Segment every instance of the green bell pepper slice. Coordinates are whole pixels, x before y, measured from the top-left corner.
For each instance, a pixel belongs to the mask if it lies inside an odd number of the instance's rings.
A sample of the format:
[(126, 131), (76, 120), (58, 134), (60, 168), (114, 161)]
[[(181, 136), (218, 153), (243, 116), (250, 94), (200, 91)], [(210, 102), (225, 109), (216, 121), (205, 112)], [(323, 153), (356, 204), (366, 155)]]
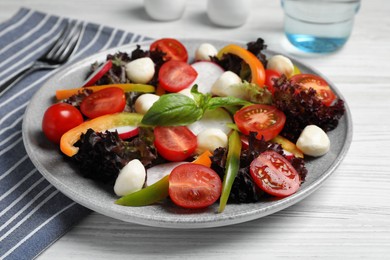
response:
[(115, 201), (115, 204), (126, 206), (144, 206), (152, 204), (164, 199), (164, 198), (168, 197), (169, 191), (169, 175), (167, 175), (150, 186), (133, 193), (126, 195)]
[(220, 213), (224, 211), (226, 205), (230, 194), (233, 183), (238, 173), (239, 169), (241, 149), (241, 140), (238, 133), (235, 129), (229, 136), (228, 145), (228, 151), (225, 169), (225, 173), (222, 186), (222, 190), (218, 212)]

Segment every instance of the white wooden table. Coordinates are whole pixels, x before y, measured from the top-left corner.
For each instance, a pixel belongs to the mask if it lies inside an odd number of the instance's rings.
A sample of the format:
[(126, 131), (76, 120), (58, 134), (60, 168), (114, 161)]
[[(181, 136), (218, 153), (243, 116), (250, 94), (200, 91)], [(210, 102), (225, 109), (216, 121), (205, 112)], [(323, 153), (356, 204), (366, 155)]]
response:
[[(343, 94), (351, 110), (353, 118), (353, 140), (350, 150), (341, 165), (319, 190), (301, 202), (287, 209), (267, 217), (243, 224), (212, 229), (192, 230), (173, 230), (147, 227), (123, 222), (95, 213), (86, 218), (44, 252), (38, 259), (148, 259), (154, 257), (172, 259), (242, 259), (271, 259), (275, 258), (306, 259), (390, 259), (390, 64), (390, 2), (386, 0), (364, 1), (357, 17), (353, 33), (345, 48), (335, 54), (320, 57), (296, 56), (303, 62), (315, 67), (333, 81)], [(143, 0), (80, 0), (76, 1), (62, 0), (0, 0), (0, 21), (6, 20), (22, 6), (63, 16), (86, 20), (154, 37), (189, 37), (227, 39), (249, 41), (261, 37), (265, 39), (270, 49), (294, 55), (288, 46), (282, 31), (283, 16), (279, 1), (255, 0), (251, 16), (243, 27), (232, 29), (215, 27), (206, 19), (206, 0), (188, 0), (187, 9), (182, 19), (178, 21), (161, 23), (150, 20), (143, 9)]]

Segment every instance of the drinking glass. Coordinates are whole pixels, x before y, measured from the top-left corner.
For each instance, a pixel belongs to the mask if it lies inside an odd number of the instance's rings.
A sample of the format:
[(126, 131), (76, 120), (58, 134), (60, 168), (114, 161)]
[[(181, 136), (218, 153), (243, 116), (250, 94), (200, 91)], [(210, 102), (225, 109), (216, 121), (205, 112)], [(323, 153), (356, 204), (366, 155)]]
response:
[(352, 31), (354, 22), (354, 18), (360, 7), (361, 0), (280, 0), (284, 11), (284, 29), (287, 39), (296, 47), (302, 51), (316, 53), (329, 53), (338, 50), (346, 43)]

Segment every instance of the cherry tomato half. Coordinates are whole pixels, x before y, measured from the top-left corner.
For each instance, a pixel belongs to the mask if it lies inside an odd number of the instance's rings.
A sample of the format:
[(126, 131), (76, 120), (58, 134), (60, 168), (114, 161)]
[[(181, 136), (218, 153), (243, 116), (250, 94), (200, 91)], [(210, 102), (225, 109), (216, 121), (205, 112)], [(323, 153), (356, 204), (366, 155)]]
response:
[(270, 140), (279, 134), (283, 128), (286, 120), (286, 117), (283, 112), (272, 106), (260, 104), (255, 104), (243, 108), (236, 112), (234, 116), (234, 120), (238, 128), (243, 134), (247, 135), (251, 132), (257, 132), (257, 137), (259, 140), (263, 136), (266, 141)]
[(95, 92), (88, 96), (82, 101), (80, 105), (80, 109), (83, 114), (89, 118), (95, 118), (107, 114), (111, 114), (123, 111), (125, 107), (126, 103), (125, 95), (123, 90), (119, 88), (113, 87), (109, 87), (111, 88), (106, 88), (99, 91)]
[(178, 61), (172, 60), (164, 63), (161, 67), (159, 71), (158, 78), (160, 86), (167, 91), (172, 92), (177, 92), (186, 88), (190, 86), (190, 84), (194, 82), (198, 74), (194, 68), (190, 65), (182, 61)]
[(297, 91), (306, 91), (311, 88), (315, 90), (316, 92), (316, 96), (321, 100), (324, 105), (329, 106), (331, 105), (336, 98), (336, 96), (332, 90), (330, 88), (327, 82), (322, 78), (318, 76), (310, 74), (298, 74), (290, 78), (291, 82), (294, 84), (298, 84), (301, 88), (301, 89)]
[(183, 126), (177, 126), (167, 127), (157, 126), (154, 130), (155, 139), (154, 144), (157, 150), (162, 157), (170, 161), (182, 161), (186, 159), (192, 155), (195, 150), (197, 146), (197, 138), (187, 127)]
[(222, 187), (222, 183), (220, 178), (216, 172), (210, 168), (203, 165), (189, 163), (182, 164), (173, 169), (169, 177), (169, 195), (172, 201), (177, 205), (186, 208), (195, 209), (208, 207), (217, 201), (221, 194)]
[(254, 159), (250, 165), (250, 173), (257, 186), (267, 193), (279, 197), (283, 197), (288, 196), (294, 193), (299, 189), (300, 185), (300, 178), (297, 172), (290, 162), (281, 155), (273, 151), (267, 151), (262, 153), (255, 159)]
[(51, 106), (45, 111), (42, 122), (42, 129), (46, 137), (51, 141), (55, 143), (59, 143), (62, 135), (69, 130), (77, 126), (83, 122), (83, 117), (79, 110), (73, 106), (69, 104), (65, 103), (58, 103)]
[(265, 77), (266, 75), (265, 81), (265, 85), (269, 91), (273, 94), (274, 92), (274, 81), (272, 80), (279, 78), (281, 76), (280, 73), (274, 70), (268, 69), (266, 69), (265, 72)]
[(166, 53), (165, 60), (175, 60), (180, 61), (187, 62), (188, 58), (188, 53), (184, 45), (177, 40), (176, 39), (168, 38), (162, 38), (152, 43), (150, 47), (150, 51), (160, 50), (165, 53)]

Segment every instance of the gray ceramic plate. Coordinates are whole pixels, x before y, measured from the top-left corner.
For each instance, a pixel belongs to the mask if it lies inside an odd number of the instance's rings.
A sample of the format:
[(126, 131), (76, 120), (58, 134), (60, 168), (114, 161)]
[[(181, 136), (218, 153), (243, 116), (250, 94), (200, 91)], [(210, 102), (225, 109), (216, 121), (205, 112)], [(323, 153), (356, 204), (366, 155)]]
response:
[[(73, 168), (64, 158), (59, 151), (58, 147), (46, 140), (41, 131), (41, 121), (45, 110), (53, 103), (56, 89), (78, 87), (82, 82), (92, 62), (104, 60), (107, 54), (114, 53), (119, 50), (124, 51), (131, 51), (135, 48), (134, 44), (112, 49), (99, 53), (67, 67), (48, 80), (33, 97), (25, 113), (23, 124), (23, 137), (25, 146), (29, 156), (36, 167), (46, 179), (67, 196), (84, 206), (102, 214), (125, 221), (151, 226), (175, 228), (202, 228), (229, 225), (253, 220), (279, 211), (300, 201), (318, 188), (335, 170), (344, 157), (350, 145), (352, 136), (352, 128), (351, 117), (348, 107), (337, 128), (329, 133), (331, 141), (331, 151), (324, 156), (307, 162), (307, 166), (309, 173), (307, 179), (298, 192), (291, 196), (283, 199), (262, 201), (254, 204), (228, 205), (222, 214), (216, 213), (217, 204), (204, 210), (193, 211), (181, 209), (168, 202), (161, 205), (155, 205), (143, 207), (125, 207), (114, 204), (116, 197), (111, 190), (92, 181), (81, 177), (77, 169)], [(185, 39), (181, 40), (187, 48), (190, 55), (194, 53), (196, 48), (206, 40)], [(304, 72), (308, 73), (321, 74), (296, 60), (292, 59), (295, 64)], [(207, 40), (219, 48), (229, 43), (225, 41)], [(344, 98), (332, 83), (332, 88), (340, 98)], [(147, 48), (150, 43), (143, 43), (140, 47)], [(274, 54), (268, 50), (267, 55)]]

